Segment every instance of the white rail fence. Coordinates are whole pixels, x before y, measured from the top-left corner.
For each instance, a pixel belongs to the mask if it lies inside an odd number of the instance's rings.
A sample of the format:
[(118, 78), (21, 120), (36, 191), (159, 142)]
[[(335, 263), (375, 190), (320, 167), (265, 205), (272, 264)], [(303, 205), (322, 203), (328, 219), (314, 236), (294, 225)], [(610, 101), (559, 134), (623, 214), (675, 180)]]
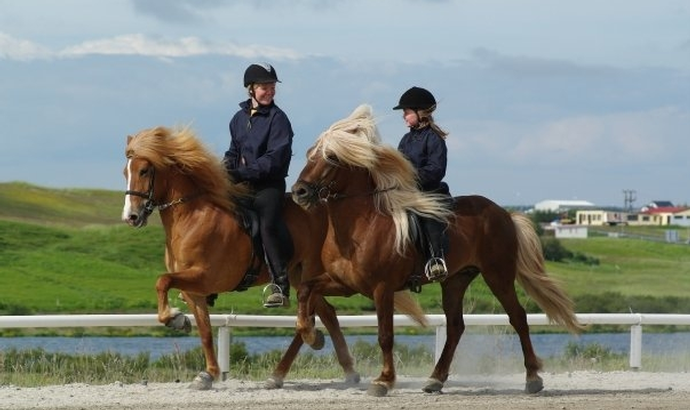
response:
[[(160, 326), (155, 314), (88, 314), (86, 315), (46, 315), (0, 316), (0, 328), (53, 328), (92, 327), (151, 327)], [(577, 314), (578, 321), (583, 324), (614, 325), (630, 325), (630, 342), (629, 363), (631, 368), (640, 368), (642, 356), (642, 325), (690, 325), (690, 314), (631, 314)], [(212, 314), (211, 325), (218, 328), (218, 359), (221, 372), (226, 375), (230, 368), (229, 357), (232, 327), (281, 327), (286, 328), (295, 327), (295, 316), (218, 314)], [(465, 326), (510, 326), (507, 314), (464, 314)], [(430, 327), (435, 327), (435, 358), (437, 361), (445, 343), (446, 325), (445, 316), (440, 314), (427, 315)], [(341, 328), (354, 327), (377, 327), (377, 320), (375, 315), (343, 315), (338, 317)], [(544, 314), (527, 314), (528, 323), (533, 326), (552, 325)], [(394, 315), (394, 326), (418, 326), (410, 318), (404, 315)], [(189, 314), (190, 321), (195, 324), (194, 318)], [(323, 326), (317, 318), (317, 327)]]

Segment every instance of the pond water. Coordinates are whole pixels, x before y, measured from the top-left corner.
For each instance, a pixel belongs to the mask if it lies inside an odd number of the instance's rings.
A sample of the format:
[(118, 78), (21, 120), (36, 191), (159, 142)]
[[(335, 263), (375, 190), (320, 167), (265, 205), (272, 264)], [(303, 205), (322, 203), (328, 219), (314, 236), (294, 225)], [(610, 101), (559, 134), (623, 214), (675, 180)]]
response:
[[(153, 360), (164, 355), (187, 351), (200, 346), (200, 341), (195, 335), (187, 337), (0, 337), (0, 351), (14, 348), (20, 350), (41, 348), (48, 352), (59, 352), (71, 354), (91, 354), (110, 351), (116, 353), (133, 356), (147, 352)], [(532, 334), (532, 340), (537, 353), (542, 359), (562, 355), (569, 343), (584, 345), (596, 343), (605, 347), (616, 353), (628, 354), (630, 346), (630, 333), (598, 333), (575, 336), (567, 334)], [(481, 356), (521, 357), (521, 350), (517, 336), (513, 333), (503, 334), (484, 334), (466, 333), (462, 338), (456, 353), (461, 355), (465, 352)], [(642, 341), (642, 354), (669, 354), (688, 353), (690, 344), (690, 331), (677, 333), (644, 333)], [(232, 343), (243, 343), (250, 354), (257, 354), (275, 350), (285, 351), (292, 337), (233, 336)], [(435, 339), (433, 335), (395, 335), (395, 345), (405, 345), (409, 347), (423, 346), (430, 352), (434, 352)], [(372, 344), (377, 344), (376, 335), (347, 335), (346, 340), (350, 346), (359, 341)], [(315, 354), (329, 354), (333, 352), (331, 340), (327, 338), (325, 348)], [(304, 346), (300, 352), (314, 352)]]

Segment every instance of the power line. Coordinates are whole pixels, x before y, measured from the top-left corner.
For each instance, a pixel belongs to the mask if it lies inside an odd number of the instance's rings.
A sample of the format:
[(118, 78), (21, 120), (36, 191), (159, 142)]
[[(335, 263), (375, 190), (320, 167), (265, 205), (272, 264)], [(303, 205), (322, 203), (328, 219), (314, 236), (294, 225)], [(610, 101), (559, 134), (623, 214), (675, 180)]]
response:
[(623, 190), (624, 198), (624, 210), (628, 212), (632, 212), (634, 203), (637, 198), (636, 195), (636, 190), (625, 189)]

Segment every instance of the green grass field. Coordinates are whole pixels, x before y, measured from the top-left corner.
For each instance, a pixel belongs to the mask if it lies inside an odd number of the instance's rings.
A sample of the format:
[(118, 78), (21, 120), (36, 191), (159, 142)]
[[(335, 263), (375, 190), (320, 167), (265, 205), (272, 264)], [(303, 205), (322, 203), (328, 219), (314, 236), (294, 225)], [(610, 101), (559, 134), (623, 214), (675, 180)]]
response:
[[(150, 226), (140, 229), (129, 228), (119, 220), (124, 196), (121, 192), (98, 190), (57, 190), (38, 187), (23, 183), (0, 183), (0, 314), (79, 313), (154, 313), (156, 304), (154, 286), (157, 275), (163, 272), (163, 232), (157, 215), (152, 215)], [(667, 310), (690, 307), (690, 246), (647, 241), (600, 236), (584, 240), (562, 240), (563, 247), (599, 260), (598, 266), (579, 263), (548, 263), (548, 271), (563, 282), (564, 288), (578, 303), (577, 311), (582, 312), (600, 308), (612, 311), (610, 306), (590, 306), (591, 300), (608, 303), (617, 298), (616, 308), (623, 313), (657, 308), (661, 300), (675, 300)], [(257, 287), (245, 292), (220, 295), (213, 313), (267, 314), (261, 304), (261, 289)], [(465, 298), (465, 311), (475, 313), (495, 313), (503, 311), (480, 278), (472, 284)], [(372, 313), (373, 303), (360, 295), (349, 298), (331, 298), (340, 312), (349, 314)], [(427, 313), (440, 313), (440, 286), (432, 283), (417, 297)], [(294, 302), (291, 309), (269, 312), (273, 314), (295, 314)], [(173, 304), (184, 307), (172, 291), (170, 297)], [(539, 310), (527, 303), (529, 311)]]

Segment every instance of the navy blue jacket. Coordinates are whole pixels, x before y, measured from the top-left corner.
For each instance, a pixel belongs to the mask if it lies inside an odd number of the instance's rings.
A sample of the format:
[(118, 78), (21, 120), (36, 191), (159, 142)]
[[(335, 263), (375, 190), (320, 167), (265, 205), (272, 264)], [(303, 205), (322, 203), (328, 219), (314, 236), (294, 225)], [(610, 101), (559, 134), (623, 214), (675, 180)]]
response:
[(250, 115), (251, 99), (240, 103), (241, 109), (234, 115), (229, 124), (231, 139), (230, 148), (225, 152), (224, 159), (226, 169), (236, 182), (248, 182), (255, 185), (275, 181), (283, 181), (287, 176), (292, 154), (292, 142), (294, 134), (288, 116), (276, 105), (260, 106), (254, 115)]
[(429, 125), (420, 129), (415, 129), (411, 128), (409, 132), (404, 135), (399, 143), (398, 150), (406, 156), (416, 168), (418, 173), (420, 188), (425, 191), (432, 191), (437, 190), (442, 187), (442, 181), (446, 173), (447, 161), (447, 147), (444, 139), (435, 132)]

